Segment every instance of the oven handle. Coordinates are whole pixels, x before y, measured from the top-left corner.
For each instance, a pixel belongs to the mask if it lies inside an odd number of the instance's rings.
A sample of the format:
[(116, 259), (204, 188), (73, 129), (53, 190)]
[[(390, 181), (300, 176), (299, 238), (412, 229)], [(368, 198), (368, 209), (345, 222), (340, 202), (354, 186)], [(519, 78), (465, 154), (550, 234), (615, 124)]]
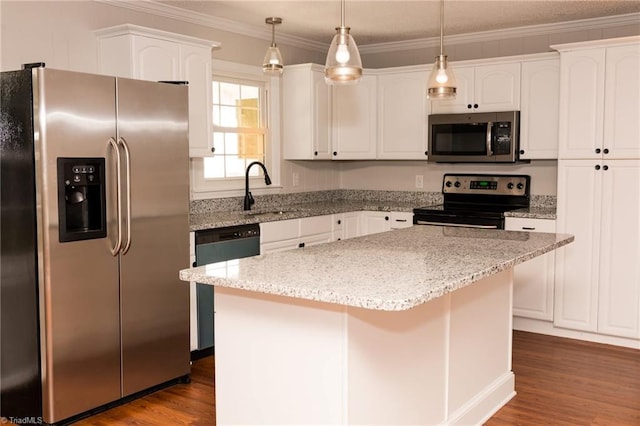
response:
[(489, 229), (499, 229), (498, 225), (482, 225), (460, 224), (452, 223), (434, 222), (417, 220), (416, 224), (421, 225), (436, 225), (440, 226), (463, 227), (470, 228)]
[(493, 155), (492, 144), (492, 136), (493, 122), (489, 122), (487, 123), (486, 142), (486, 147), (488, 157)]

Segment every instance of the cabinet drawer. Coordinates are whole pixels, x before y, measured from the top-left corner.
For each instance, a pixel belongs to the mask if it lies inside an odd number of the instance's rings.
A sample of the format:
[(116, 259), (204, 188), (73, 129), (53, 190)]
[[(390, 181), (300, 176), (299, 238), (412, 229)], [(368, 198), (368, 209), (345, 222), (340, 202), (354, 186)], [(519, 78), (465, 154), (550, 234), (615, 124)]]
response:
[(552, 233), (556, 232), (556, 221), (551, 219), (516, 218), (508, 217), (505, 220), (505, 230), (518, 231), (541, 232), (548, 232)]
[(391, 224), (391, 229), (398, 229), (407, 228), (413, 226), (413, 212), (391, 212), (390, 216)]

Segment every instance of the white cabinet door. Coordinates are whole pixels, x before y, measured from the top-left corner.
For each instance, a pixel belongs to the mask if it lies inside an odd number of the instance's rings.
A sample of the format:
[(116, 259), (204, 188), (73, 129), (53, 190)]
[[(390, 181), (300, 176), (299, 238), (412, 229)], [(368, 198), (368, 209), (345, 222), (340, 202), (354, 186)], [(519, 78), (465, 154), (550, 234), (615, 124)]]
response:
[(640, 158), (640, 44), (635, 44), (624, 46), (607, 48), (606, 53), (604, 112), (604, 129), (603, 152), (609, 151), (603, 158)]
[(514, 63), (456, 67), (455, 63), (451, 64), (457, 83), (457, 94), (454, 100), (438, 100), (432, 101), (432, 113), (454, 113), (477, 112), (507, 111), (520, 109), (520, 62)]
[(139, 36), (133, 36), (134, 77), (140, 79), (153, 81), (172, 80), (178, 80), (181, 78), (180, 69), (180, 44), (171, 41)]
[(320, 234), (331, 233), (333, 230), (333, 215), (324, 215), (320, 216), (314, 216), (300, 219), (300, 237), (304, 238), (308, 236)]
[(338, 160), (363, 159), (376, 159), (376, 136), (377, 128), (376, 115), (377, 111), (376, 104), (376, 95), (377, 77), (373, 75), (364, 75), (358, 84), (346, 86), (332, 86), (332, 101), (331, 118), (332, 130), (331, 134), (332, 158)]
[(520, 137), (520, 159), (558, 159), (559, 97), (560, 91), (560, 58), (522, 62), (521, 98)]
[(430, 108), (426, 93), (428, 72), (424, 71), (401, 72), (396, 74), (386, 74), (378, 76), (378, 138), (377, 159), (416, 159), (423, 160), (427, 158), (427, 125)]
[(559, 158), (568, 159), (597, 159), (601, 158), (603, 127), (604, 97), (605, 49), (601, 48), (561, 52), (560, 91)]
[(287, 66), (282, 78), (283, 114), (283, 155), (286, 160), (331, 159), (331, 155), (329, 135), (330, 105), (329, 101), (330, 89), (324, 81), (324, 71), (321, 66), (313, 64)]
[(260, 223), (260, 240), (261, 244), (294, 239), (298, 239), (300, 234), (300, 219), (291, 219), (287, 220)]
[(361, 235), (361, 212), (357, 211), (356, 212), (352, 212), (336, 214), (333, 215), (334, 227), (333, 226), (334, 241), (345, 239), (354, 238)]
[(260, 255), (274, 253), (291, 250), (299, 248), (299, 238), (294, 238), (296, 239), (276, 241), (268, 243), (264, 243), (260, 245)]
[[(524, 317), (549, 321), (553, 320), (554, 279), (555, 275), (555, 252), (550, 252), (518, 265), (514, 268), (513, 309), (514, 315)], [(506, 217), (505, 222), (505, 230), (531, 232), (555, 232), (556, 225), (554, 220), (550, 220)]]
[(475, 71), (474, 86), (474, 111), (481, 112), (520, 110), (520, 63), (510, 63), (508, 64), (486, 65), (476, 67)]
[(361, 212), (361, 221), (362, 225), (361, 230), (361, 235), (366, 235), (383, 232), (389, 231), (391, 229), (390, 212), (369, 211)]
[(602, 177), (602, 223), (600, 235), (600, 253), (598, 333), (640, 339), (640, 160), (606, 160), (600, 173)]
[(204, 157), (213, 155), (213, 148), (211, 119), (212, 109), (212, 92), (211, 88), (212, 68), (211, 47), (183, 45), (180, 47), (181, 57), (181, 78), (189, 82), (189, 144), (191, 157)]
[(599, 274), (601, 209), (602, 171), (596, 169), (600, 162), (591, 160), (558, 160), (557, 232), (575, 235), (575, 242), (556, 250), (556, 279), (554, 324), (559, 327), (595, 332), (597, 327), (598, 281)]
[(333, 233), (324, 233), (322, 234), (318, 234), (305, 237), (301, 237), (300, 240), (299, 248), (310, 247), (323, 244), (328, 243), (333, 241)]

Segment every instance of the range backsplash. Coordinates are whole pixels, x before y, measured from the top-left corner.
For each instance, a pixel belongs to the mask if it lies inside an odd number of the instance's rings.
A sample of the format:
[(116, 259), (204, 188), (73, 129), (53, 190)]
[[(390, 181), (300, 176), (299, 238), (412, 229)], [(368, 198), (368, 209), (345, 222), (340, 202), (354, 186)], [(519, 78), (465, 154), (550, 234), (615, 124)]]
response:
[[(417, 207), (443, 203), (443, 198), (441, 192), (393, 191), (359, 190), (341, 189), (339, 190), (316, 191), (255, 196), (256, 203), (264, 209), (280, 208), (293, 205), (310, 203), (346, 200), (355, 201), (365, 200), (369, 202), (378, 202), (413, 203)], [(202, 200), (193, 200), (190, 204), (190, 210), (191, 214), (205, 213), (219, 211), (240, 211), (243, 207), (243, 196), (220, 198)], [(531, 207), (556, 208), (556, 197), (549, 195), (531, 195)]]

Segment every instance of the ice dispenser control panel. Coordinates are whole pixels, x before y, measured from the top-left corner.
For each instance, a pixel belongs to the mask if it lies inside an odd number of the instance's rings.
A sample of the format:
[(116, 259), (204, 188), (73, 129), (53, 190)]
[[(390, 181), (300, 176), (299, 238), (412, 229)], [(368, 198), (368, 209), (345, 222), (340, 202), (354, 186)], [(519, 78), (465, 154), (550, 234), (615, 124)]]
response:
[(68, 242), (106, 237), (105, 158), (57, 158), (58, 186), (59, 242)]

